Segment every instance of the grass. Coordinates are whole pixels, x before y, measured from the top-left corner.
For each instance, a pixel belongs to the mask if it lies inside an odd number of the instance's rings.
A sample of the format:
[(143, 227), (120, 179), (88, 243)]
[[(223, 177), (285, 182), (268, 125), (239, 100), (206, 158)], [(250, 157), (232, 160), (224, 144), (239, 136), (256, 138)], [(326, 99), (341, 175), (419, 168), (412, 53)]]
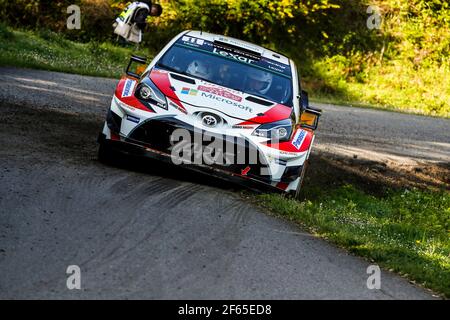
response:
[[(306, 88), (309, 92), (312, 101), (335, 104), (384, 109), (394, 111), (444, 117), (450, 117), (449, 103), (450, 91), (450, 76), (445, 72), (437, 73), (431, 69), (417, 72), (394, 65), (370, 71), (370, 81), (343, 81), (346, 76), (344, 70), (349, 62), (336, 63), (335, 59), (323, 61), (317, 61), (313, 67), (316, 76), (312, 78), (307, 77), (303, 79)], [(32, 68), (94, 76), (99, 76), (116, 78), (120, 76), (131, 54), (135, 53), (151, 57), (155, 54), (147, 49), (136, 52), (130, 47), (125, 48), (111, 43), (99, 43), (95, 42), (81, 43), (68, 40), (58, 34), (48, 31), (15, 30), (0, 23), (0, 65)], [(430, 84), (437, 77), (442, 78), (433, 85)], [(428, 87), (436, 88), (434, 92), (429, 92)], [(428, 85), (423, 86), (424, 80)], [(388, 72), (386, 68), (393, 69)], [(392, 78), (392, 74), (398, 75)]]
[(376, 197), (361, 191), (351, 185), (345, 185), (331, 191), (323, 192), (301, 202), (274, 194), (258, 196), (264, 205), (277, 215), (295, 222), (317, 235), (331, 241), (355, 254), (365, 257), (386, 268), (406, 276), (410, 279), (450, 298), (450, 194), (445, 191), (429, 191), (417, 190), (389, 191), (382, 197)]
[(115, 78), (119, 77), (123, 72), (131, 53), (135, 53), (148, 56), (151, 56), (148, 50), (141, 50), (138, 52), (133, 52), (132, 48), (121, 47), (110, 43), (100, 43), (94, 42), (84, 43), (80, 43), (68, 40), (58, 34), (48, 31), (42, 31), (36, 32), (30, 31), (14, 30), (0, 24), (0, 65), (22, 67), (94, 76), (112, 77)]
[(358, 66), (360, 62), (340, 56), (313, 62), (313, 76), (303, 78), (305, 88), (317, 102), (369, 107), (401, 112), (450, 118), (450, 65), (446, 64), (440, 66), (434, 65), (420, 67), (400, 61), (392, 60), (370, 66), (362, 67), (356, 74), (349, 74), (349, 70), (354, 65)]

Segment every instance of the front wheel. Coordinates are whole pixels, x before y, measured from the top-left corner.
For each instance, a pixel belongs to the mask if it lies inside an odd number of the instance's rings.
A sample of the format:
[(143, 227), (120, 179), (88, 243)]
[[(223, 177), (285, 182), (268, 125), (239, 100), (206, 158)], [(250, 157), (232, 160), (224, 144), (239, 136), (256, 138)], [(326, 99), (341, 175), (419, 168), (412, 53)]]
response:
[(299, 176), (300, 179), (296, 189), (293, 195), (295, 199), (300, 200), (301, 189), (302, 189), (304, 177), (307, 167), (308, 163), (306, 160), (300, 171)]
[(113, 157), (113, 153), (111, 149), (105, 143), (101, 143), (99, 144), (98, 153), (98, 160), (103, 163), (108, 164), (112, 163)]

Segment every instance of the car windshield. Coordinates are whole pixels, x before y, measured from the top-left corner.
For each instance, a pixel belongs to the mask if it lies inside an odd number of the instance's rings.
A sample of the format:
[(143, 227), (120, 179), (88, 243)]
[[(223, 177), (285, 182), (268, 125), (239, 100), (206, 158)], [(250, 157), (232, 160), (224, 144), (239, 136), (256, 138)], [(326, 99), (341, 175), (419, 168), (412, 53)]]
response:
[[(259, 97), (278, 103), (292, 107), (292, 87), (289, 66), (278, 64), (267, 59), (264, 61), (241, 56), (223, 51), (218, 51), (214, 49), (208, 51), (197, 47), (190, 47), (176, 42), (164, 55), (157, 64), (158, 67), (190, 76)], [(270, 69), (276, 69), (280, 71), (279, 66), (286, 68), (285, 72), (278, 72)]]

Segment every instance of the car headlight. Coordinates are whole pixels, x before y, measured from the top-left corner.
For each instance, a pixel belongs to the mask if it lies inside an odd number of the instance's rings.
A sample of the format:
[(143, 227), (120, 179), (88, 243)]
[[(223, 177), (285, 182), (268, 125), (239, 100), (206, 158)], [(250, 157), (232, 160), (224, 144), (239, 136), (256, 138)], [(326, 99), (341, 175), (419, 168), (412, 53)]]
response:
[(138, 86), (135, 92), (135, 97), (145, 104), (147, 103), (151, 105), (155, 105), (166, 110), (168, 109), (167, 100), (165, 96), (156, 86), (150, 79), (146, 77)]
[(290, 118), (283, 120), (279, 121), (260, 125), (256, 128), (252, 134), (256, 136), (263, 137), (273, 140), (285, 141), (289, 140), (293, 131), (294, 124), (293, 120)]

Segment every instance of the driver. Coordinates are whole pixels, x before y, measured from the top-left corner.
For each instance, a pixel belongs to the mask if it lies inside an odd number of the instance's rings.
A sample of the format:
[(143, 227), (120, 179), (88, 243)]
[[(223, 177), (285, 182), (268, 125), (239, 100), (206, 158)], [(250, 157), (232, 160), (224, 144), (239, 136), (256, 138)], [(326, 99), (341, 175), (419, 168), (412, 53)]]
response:
[(203, 62), (199, 60), (193, 60), (189, 65), (186, 71), (186, 73), (187, 73), (205, 80), (211, 80), (212, 78), (212, 70), (211, 66), (207, 63)]
[(272, 83), (273, 78), (272, 73), (254, 69), (247, 73), (244, 87), (246, 91), (250, 93), (261, 94), (263, 95), (267, 93)]

